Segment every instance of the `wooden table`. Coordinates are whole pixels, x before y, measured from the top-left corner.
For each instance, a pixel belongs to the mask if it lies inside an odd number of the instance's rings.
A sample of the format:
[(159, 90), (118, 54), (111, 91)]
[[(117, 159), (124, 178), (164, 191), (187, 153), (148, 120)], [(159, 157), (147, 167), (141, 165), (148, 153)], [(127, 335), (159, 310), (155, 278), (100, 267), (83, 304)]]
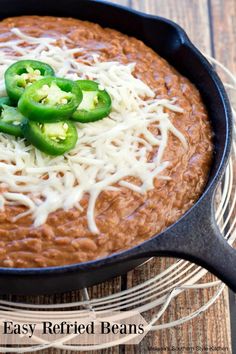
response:
[[(225, 64), (232, 71), (236, 72), (236, 26), (235, 22), (236, 14), (236, 0), (113, 0), (112, 2), (128, 6), (141, 11), (166, 17), (178, 22), (186, 31), (191, 39), (201, 51), (214, 56)], [(226, 288), (223, 293), (209, 309), (194, 319), (180, 326), (155, 332), (149, 333), (138, 346), (122, 346), (98, 352), (95, 354), (108, 354), (185, 353), (236, 353), (236, 343), (235, 339), (236, 329), (236, 306), (234, 302), (234, 294), (229, 296)], [(139, 283), (152, 275), (152, 273), (162, 269), (173, 260), (169, 259), (156, 259), (139, 269), (131, 272), (127, 275), (94, 287), (90, 291), (91, 296), (100, 296), (124, 289), (128, 286)], [(178, 299), (174, 301), (166, 313), (167, 318), (175, 318), (194, 307), (198, 308), (212, 297), (213, 289), (196, 292), (191, 300), (186, 294), (181, 295)], [(35, 303), (41, 303), (68, 302), (78, 300), (79, 292), (55, 296), (34, 298), (30, 297), (7, 297), (11, 299), (21, 301), (31, 301)], [(62, 353), (54, 348), (37, 353)], [(195, 348), (182, 350), (164, 350), (171, 347)], [(208, 273), (206, 281), (210, 281), (216, 279)], [(204, 346), (211, 349), (205, 351)], [(218, 346), (218, 350), (211, 348)], [(233, 339), (231, 341), (231, 330)]]

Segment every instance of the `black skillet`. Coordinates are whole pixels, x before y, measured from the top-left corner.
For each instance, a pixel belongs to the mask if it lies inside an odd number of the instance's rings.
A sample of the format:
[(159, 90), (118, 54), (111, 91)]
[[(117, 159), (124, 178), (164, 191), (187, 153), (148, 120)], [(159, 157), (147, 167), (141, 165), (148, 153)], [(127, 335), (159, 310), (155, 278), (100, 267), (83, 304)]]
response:
[(99, 1), (81, 0), (51, 0), (46, 2), (42, 0), (0, 0), (1, 18), (23, 15), (47, 15), (73, 17), (98, 23), (105, 27), (110, 27), (140, 39), (171, 63), (179, 72), (187, 77), (197, 86), (200, 91), (209, 113), (215, 135), (214, 141), (215, 147), (214, 160), (210, 174), (208, 183), (202, 196), (184, 216), (162, 233), (131, 249), (99, 260), (66, 266), (40, 269), (28, 269), (0, 268), (0, 293), (27, 294), (57, 293), (76, 289), (95, 284), (125, 272), (142, 263), (145, 258), (153, 256), (172, 256), (189, 260), (204, 267), (216, 275), (236, 292), (236, 253), (223, 238), (215, 222), (213, 206), (214, 193), (225, 169), (231, 148), (232, 120), (230, 106), (226, 93), (220, 80), (212, 67), (190, 41), (184, 31), (176, 24), (163, 18), (147, 15), (115, 5)]

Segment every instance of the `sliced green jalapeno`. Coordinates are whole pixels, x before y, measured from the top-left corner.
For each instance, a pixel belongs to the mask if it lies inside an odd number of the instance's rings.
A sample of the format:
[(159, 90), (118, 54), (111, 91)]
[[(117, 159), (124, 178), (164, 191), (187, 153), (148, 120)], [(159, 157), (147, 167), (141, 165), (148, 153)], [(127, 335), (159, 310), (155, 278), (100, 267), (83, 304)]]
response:
[(26, 139), (33, 145), (40, 150), (49, 155), (55, 155), (53, 156), (61, 155), (70, 150), (73, 149), (76, 144), (78, 137), (77, 131), (75, 126), (73, 122), (69, 121), (62, 121), (54, 123), (39, 123), (25, 119), (22, 125), (22, 130)]
[(7, 134), (12, 135), (16, 137), (23, 137), (23, 134), (21, 128), (21, 124), (24, 119), (25, 119), (23, 115), (19, 112), (17, 108), (10, 106), (6, 105), (8, 104), (1, 103), (1, 101), (5, 101), (0, 99), (0, 131)]
[(81, 89), (83, 94), (83, 98), (81, 102), (76, 111), (72, 114), (72, 119), (79, 122), (84, 123), (96, 121), (108, 116), (111, 110), (111, 99), (109, 95), (106, 90), (99, 89), (99, 84), (93, 81), (89, 80), (78, 80), (77, 82)]
[(21, 113), (28, 118), (35, 121), (45, 123), (55, 122), (69, 118), (73, 113), (82, 100), (82, 92), (78, 84), (74, 81), (60, 78), (50, 77), (39, 80), (27, 88), (19, 100), (18, 107)]
[(13, 103), (17, 103), (24, 91), (26, 87), (30, 86), (30, 85), (44, 77), (51, 76), (55, 75), (54, 71), (51, 66), (45, 63), (39, 61), (31, 60), (22, 60), (13, 64), (6, 70), (5, 75), (5, 84), (7, 93), (9, 97)]

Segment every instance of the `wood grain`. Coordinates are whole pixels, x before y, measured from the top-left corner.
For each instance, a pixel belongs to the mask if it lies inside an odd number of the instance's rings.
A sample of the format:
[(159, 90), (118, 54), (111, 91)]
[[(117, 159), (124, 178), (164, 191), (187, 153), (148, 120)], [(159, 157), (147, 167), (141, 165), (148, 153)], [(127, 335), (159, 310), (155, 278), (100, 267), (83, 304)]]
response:
[[(236, 27), (234, 23), (236, 15), (236, 4), (235, 0), (156, 0), (110, 0), (111, 2), (131, 6), (138, 10), (172, 19), (181, 25), (198, 48), (208, 54), (212, 54), (212, 50), (216, 52), (216, 57), (224, 62), (236, 72), (236, 46), (232, 47), (236, 39)], [(228, 304), (228, 295), (226, 289), (215, 304), (195, 319), (180, 326), (155, 332), (150, 332), (138, 346), (119, 347), (92, 353), (99, 354), (108, 354), (185, 353), (194, 353), (198, 352), (211, 353), (232, 353), (231, 346)], [(159, 323), (163, 323), (186, 315), (199, 308), (211, 298), (215, 289), (183, 293), (173, 302)], [(156, 259), (143, 266), (129, 273), (127, 278), (127, 288), (140, 283), (161, 271), (174, 262), (174, 259)], [(126, 282), (126, 278), (122, 277), (93, 287), (89, 291), (91, 297), (99, 297), (119, 291)], [(79, 300), (80, 296), (79, 291), (68, 294), (46, 297), (16, 298), (20, 301), (30, 301), (36, 303), (48, 303)], [(70, 353), (67, 351), (61, 351), (54, 349), (37, 352), (47, 354)], [(197, 347), (202, 348), (213, 346), (223, 348), (217, 351), (197, 350)], [(208, 274), (201, 282), (215, 280), (213, 276)], [(187, 348), (180, 351), (168, 349), (173, 347), (183, 347)], [(186, 349), (193, 346), (194, 350)]]
[(165, 17), (174, 21), (184, 28), (191, 40), (193, 40), (200, 50), (204, 51), (210, 54), (210, 33), (209, 26), (208, 9), (208, 5), (207, 0), (162, 0), (132, 0), (132, 7), (136, 9), (147, 13)]
[(228, 1), (220, 0), (212, 0), (211, 3), (211, 18), (212, 26), (213, 42), (216, 60), (217, 59), (221, 61), (231, 70), (236, 74), (236, 21), (235, 23), (236, 15), (236, 0), (226, 0)]

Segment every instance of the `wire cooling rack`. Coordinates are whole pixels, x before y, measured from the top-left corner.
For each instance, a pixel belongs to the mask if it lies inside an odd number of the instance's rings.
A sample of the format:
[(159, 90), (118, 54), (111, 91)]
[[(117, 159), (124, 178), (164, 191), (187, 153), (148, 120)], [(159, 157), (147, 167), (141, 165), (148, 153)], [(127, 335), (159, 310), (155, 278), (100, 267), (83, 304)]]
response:
[[(5, 314), (14, 309), (19, 311), (23, 317), (29, 318), (30, 313), (39, 320), (44, 319), (47, 314), (44, 310), (53, 311), (54, 316), (77, 318), (84, 309), (88, 309), (94, 312), (95, 314), (101, 311), (124, 311), (135, 310), (142, 314), (148, 324), (148, 330), (158, 330), (179, 325), (194, 318), (211, 306), (223, 291), (225, 285), (220, 281), (205, 282), (203, 279), (207, 272), (205, 269), (183, 260), (176, 260), (174, 263), (166, 267), (163, 271), (135, 286), (131, 286), (127, 290), (116, 292), (111, 295), (100, 298), (90, 298), (87, 289), (81, 290), (83, 300), (78, 302), (58, 304), (42, 305), (37, 305), (0, 301), (0, 317), (4, 318)], [(236, 141), (234, 136), (233, 145), (231, 155), (223, 180), (219, 186), (215, 204), (215, 217), (222, 234), (228, 241), (232, 245), (236, 238)], [(193, 310), (188, 314), (179, 318), (174, 319), (164, 315), (171, 303), (175, 299), (181, 294), (185, 292), (187, 296), (191, 292), (207, 289), (205, 288), (212, 288), (212, 296), (200, 307)], [(43, 341), (39, 338), (34, 338), (36, 345), (22, 348), (12, 348), (0, 347), (0, 352), (26, 352), (40, 350), (46, 348), (53, 347), (61, 349), (84, 351), (90, 350), (103, 349), (127, 342), (127, 339), (92, 346), (82, 345), (67, 345), (65, 342), (67, 338), (65, 335), (64, 340), (59, 340), (52, 343)], [(236, 78), (231, 72), (215, 59), (208, 57), (209, 61), (223, 74), (224, 79), (227, 78), (225, 85), (231, 101), (234, 119), (235, 121), (234, 134), (236, 130)]]

